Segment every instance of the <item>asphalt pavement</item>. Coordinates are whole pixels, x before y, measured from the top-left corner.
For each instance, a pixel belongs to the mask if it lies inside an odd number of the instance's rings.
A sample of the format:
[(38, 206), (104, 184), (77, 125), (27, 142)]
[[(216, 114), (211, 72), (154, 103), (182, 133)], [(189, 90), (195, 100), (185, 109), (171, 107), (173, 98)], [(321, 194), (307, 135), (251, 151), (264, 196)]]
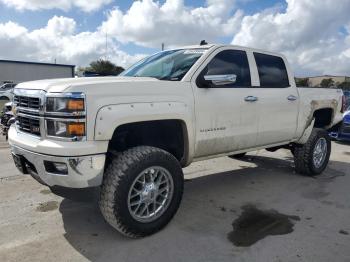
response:
[(50, 189), (39, 184), (29, 176), (21, 175), (14, 167), (6, 141), (1, 140), (0, 148), (0, 261), (153, 261), (249, 261), (318, 261), (350, 261), (350, 145), (336, 142), (332, 143), (333, 150), (328, 168), (322, 175), (316, 178), (300, 176), (294, 172), (292, 157), (289, 151), (282, 150), (272, 153), (263, 150), (249, 153), (243, 160), (234, 160), (226, 157), (196, 163), (185, 169), (186, 179), (183, 200), (178, 212), (169, 225), (160, 232), (149, 237), (135, 240), (124, 237), (117, 232), (104, 221), (98, 209), (96, 198), (96, 191), (88, 190), (77, 192), (58, 192), (61, 196), (54, 195)]

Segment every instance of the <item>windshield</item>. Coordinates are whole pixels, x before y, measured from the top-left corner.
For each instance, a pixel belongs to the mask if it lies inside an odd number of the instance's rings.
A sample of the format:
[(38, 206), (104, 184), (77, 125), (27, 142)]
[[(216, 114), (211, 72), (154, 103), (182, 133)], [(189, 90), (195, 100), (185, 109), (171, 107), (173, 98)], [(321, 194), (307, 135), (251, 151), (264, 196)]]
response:
[(121, 76), (144, 77), (153, 77), (161, 80), (180, 81), (186, 74), (193, 65), (202, 55), (207, 49), (179, 49), (177, 50), (170, 50), (161, 52), (151, 56), (144, 59), (132, 66), (128, 69), (120, 74)]

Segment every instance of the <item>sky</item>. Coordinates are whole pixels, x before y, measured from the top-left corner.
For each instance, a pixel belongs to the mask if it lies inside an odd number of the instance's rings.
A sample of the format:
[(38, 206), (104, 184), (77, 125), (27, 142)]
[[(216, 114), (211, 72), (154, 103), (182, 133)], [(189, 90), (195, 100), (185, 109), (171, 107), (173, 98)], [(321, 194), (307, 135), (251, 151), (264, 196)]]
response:
[(160, 50), (163, 42), (168, 49), (185, 45), (197, 44), (203, 39), (210, 43), (219, 43), (245, 46), (269, 50), (285, 54), (297, 76), (308, 76), (328, 74), (333, 75), (350, 75), (350, 0), (174, 0), (56, 0), (52, 1), (42, 0), (0, 0), (0, 59), (48, 62), (54, 62), (79, 66), (87, 66), (91, 61), (102, 58), (107, 59), (120, 66), (127, 67), (144, 57)]

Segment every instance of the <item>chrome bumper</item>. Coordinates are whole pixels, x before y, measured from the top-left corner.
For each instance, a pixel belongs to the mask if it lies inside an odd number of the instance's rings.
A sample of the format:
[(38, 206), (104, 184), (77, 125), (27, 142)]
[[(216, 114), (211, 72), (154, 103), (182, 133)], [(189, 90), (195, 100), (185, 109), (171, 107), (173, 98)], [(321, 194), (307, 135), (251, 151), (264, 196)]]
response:
[[(81, 156), (67, 157), (57, 156), (53, 156), (35, 153), (13, 145), (11, 147), (12, 154), (23, 159), (24, 169), (28, 169), (28, 172), (37, 180), (49, 186), (60, 186), (70, 188), (80, 188), (93, 187), (101, 185), (102, 181), (106, 155), (104, 154)], [(44, 161), (57, 162), (66, 164), (68, 169), (68, 173), (64, 175), (60, 174), (51, 173), (46, 170), (44, 163)], [(23, 172), (23, 167), (22, 169), (16, 164), (18, 168)]]

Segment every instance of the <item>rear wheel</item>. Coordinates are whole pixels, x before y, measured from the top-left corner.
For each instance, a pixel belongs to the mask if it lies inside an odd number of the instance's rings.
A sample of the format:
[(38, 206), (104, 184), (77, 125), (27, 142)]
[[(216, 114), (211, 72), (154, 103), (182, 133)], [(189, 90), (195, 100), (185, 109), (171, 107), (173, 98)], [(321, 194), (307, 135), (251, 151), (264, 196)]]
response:
[(124, 235), (135, 238), (150, 235), (162, 229), (172, 218), (175, 214), (181, 201), (183, 189), (183, 175), (181, 167), (176, 158), (166, 151), (157, 148), (145, 146), (133, 148), (112, 157), (111, 162), (106, 170), (101, 192), (100, 203), (101, 212), (108, 223)]
[(230, 155), (229, 157), (233, 159), (243, 159), (241, 158), (245, 157), (246, 153), (242, 153), (238, 154)]
[(331, 151), (331, 142), (330, 138), (328, 134), (325, 130), (321, 129), (315, 128), (312, 132), (306, 144), (302, 145), (296, 145), (294, 148), (294, 156), (295, 168), (298, 173), (310, 176), (313, 176), (321, 174), (327, 166), (328, 164)]

